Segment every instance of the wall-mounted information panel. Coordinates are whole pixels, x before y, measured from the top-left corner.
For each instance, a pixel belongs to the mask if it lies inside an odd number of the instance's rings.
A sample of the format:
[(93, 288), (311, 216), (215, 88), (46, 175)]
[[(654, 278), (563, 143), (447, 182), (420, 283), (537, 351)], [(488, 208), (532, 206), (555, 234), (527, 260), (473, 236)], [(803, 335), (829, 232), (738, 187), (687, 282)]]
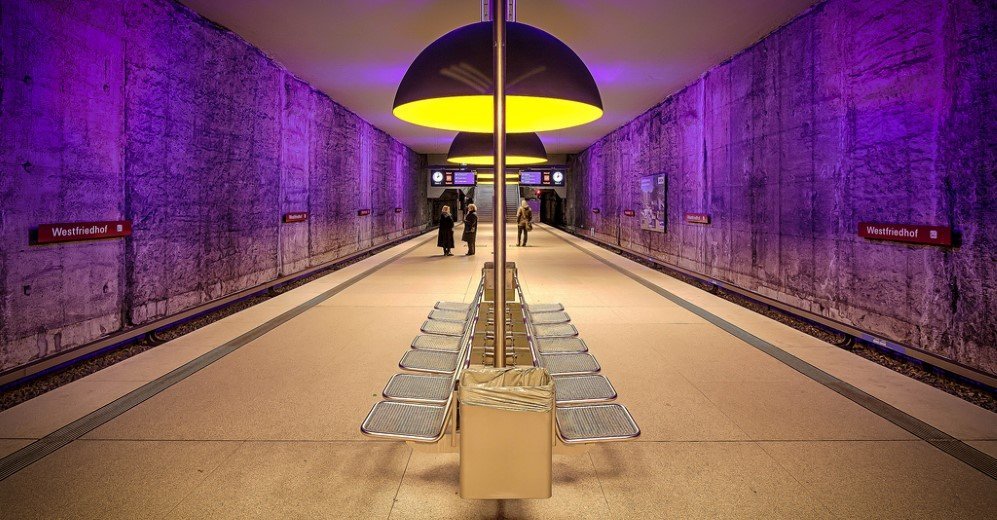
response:
[(522, 186), (535, 187), (565, 187), (565, 179), (564, 170), (558, 169), (551, 169), (549, 170), (522, 170), (519, 174), (519, 183)]
[(437, 169), (430, 169), (430, 185), (434, 187), (453, 187), (476, 186), (476, 172), (467, 170)]

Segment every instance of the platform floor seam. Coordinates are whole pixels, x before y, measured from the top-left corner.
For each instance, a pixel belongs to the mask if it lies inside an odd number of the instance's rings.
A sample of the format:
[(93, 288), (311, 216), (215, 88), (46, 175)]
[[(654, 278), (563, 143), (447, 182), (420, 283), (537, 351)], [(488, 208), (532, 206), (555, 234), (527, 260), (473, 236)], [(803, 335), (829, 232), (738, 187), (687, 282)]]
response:
[(653, 282), (612, 262), (547, 228), (542, 229), (568, 244), (686, 310), (693, 313), (751, 346), (765, 353), (807, 377), (910, 433), (997, 481), (997, 459), (987, 454), (874, 396), (822, 370), (702, 308), (657, 285)]

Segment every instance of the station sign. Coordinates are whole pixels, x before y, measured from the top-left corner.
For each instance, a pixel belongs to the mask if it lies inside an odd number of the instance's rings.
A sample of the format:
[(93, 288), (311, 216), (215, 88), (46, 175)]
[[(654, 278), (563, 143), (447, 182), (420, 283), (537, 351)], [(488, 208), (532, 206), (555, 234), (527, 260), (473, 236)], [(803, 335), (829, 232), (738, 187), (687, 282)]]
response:
[(685, 220), (687, 223), (702, 224), (711, 224), (711, 215), (704, 213), (685, 213)]
[(395, 213), (401, 213), (403, 212), (403, 208), (399, 207), (396, 207), (394, 210)]
[(869, 239), (931, 245), (952, 246), (952, 227), (897, 224), (889, 224), (866, 222), (860, 222), (858, 226), (858, 236)]
[(602, 211), (598, 208), (593, 208), (592, 211), (593, 214), (600, 214), (601, 212)]
[(358, 216), (367, 216), (371, 214), (371, 209), (360, 209), (356, 212)]
[(308, 219), (309, 213), (307, 212), (290, 212), (284, 214), (282, 219), (284, 223), (294, 223), (303, 222)]
[(565, 175), (563, 170), (557, 169), (552, 170), (523, 170), (519, 172), (519, 183), (522, 186), (539, 187), (565, 187)]
[(119, 221), (105, 221), (47, 224), (39, 225), (34, 243), (42, 244), (102, 239), (117, 238), (130, 236), (132, 232), (131, 220), (121, 220)]
[(476, 186), (476, 171), (444, 169), (430, 169), (430, 180), (431, 186), (436, 187)]
[(629, 210), (624, 210), (624, 215), (628, 217), (634, 217), (636, 214), (635, 210), (633, 210), (627, 209)]

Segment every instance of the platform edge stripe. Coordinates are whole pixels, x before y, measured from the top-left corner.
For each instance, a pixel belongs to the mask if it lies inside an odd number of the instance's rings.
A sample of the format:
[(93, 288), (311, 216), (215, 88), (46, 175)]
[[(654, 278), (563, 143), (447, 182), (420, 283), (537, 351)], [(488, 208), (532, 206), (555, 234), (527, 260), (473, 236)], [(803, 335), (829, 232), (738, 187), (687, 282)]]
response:
[(685, 309), (693, 313), (757, 349), (771, 356), (804, 375), (932, 445), (997, 481), (997, 459), (979, 450), (919, 419), (816, 367), (706, 310), (680, 297), (637, 274), (617, 265), (551, 230), (544, 230), (595, 259)]
[(185, 364), (54, 431), (29, 445), (0, 459), (0, 481), (4, 480), (145, 401), (176, 384), (225, 356), (246, 345), (335, 295), (436, 238), (431, 236), (367, 269), (332, 288), (201, 355)]

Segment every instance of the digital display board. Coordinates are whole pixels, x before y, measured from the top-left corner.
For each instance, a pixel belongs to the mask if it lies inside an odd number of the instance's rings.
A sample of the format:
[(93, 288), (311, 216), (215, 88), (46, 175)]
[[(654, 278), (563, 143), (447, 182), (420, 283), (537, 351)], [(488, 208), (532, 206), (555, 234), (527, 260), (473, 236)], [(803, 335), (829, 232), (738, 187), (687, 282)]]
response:
[(475, 171), (459, 170), (433, 169), (430, 172), (430, 181), (432, 186), (437, 187), (466, 186), (476, 186), (476, 175)]
[(561, 187), (565, 186), (565, 176), (563, 170), (555, 170), (525, 171), (519, 172), (519, 185), (524, 186), (551, 187)]

